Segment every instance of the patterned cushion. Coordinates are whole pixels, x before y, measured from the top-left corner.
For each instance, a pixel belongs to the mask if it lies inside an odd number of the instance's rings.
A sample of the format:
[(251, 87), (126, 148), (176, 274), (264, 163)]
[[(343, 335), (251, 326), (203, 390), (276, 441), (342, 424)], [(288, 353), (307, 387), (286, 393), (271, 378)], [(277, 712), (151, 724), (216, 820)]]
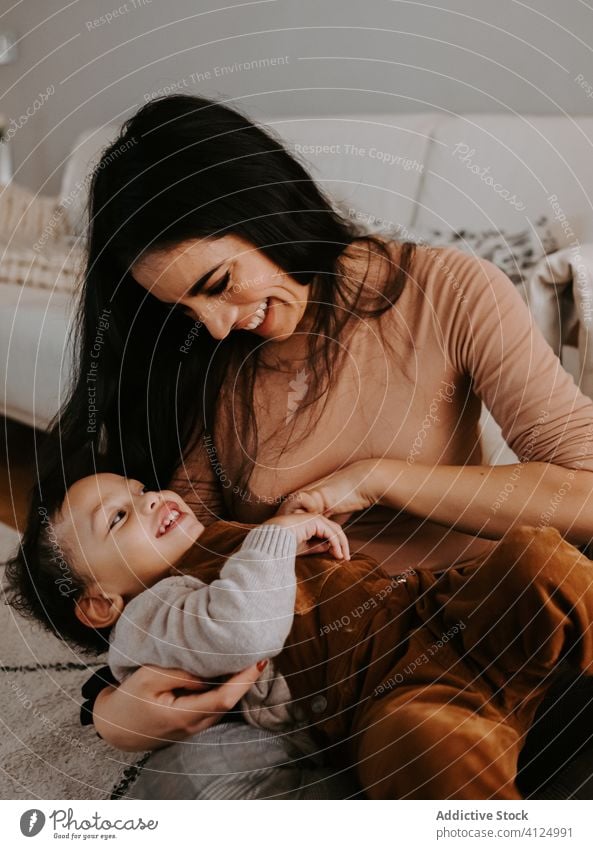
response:
[(474, 231), (470, 229), (450, 230), (430, 230), (420, 236), (419, 241), (435, 246), (452, 246), (472, 255), (491, 261), (503, 271), (518, 286), (524, 283), (529, 270), (544, 256), (557, 251), (559, 247), (546, 218), (541, 216), (532, 226), (518, 232), (510, 233), (503, 230), (494, 228), (490, 230)]

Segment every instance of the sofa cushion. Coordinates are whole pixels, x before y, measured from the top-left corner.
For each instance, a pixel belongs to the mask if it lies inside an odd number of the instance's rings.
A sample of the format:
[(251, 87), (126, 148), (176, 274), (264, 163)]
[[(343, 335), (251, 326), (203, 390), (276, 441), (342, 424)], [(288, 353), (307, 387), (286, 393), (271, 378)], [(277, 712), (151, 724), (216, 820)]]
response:
[(269, 122), (268, 126), (285, 141), (289, 150), (300, 158), (313, 176), (331, 197), (335, 199), (349, 217), (372, 231), (394, 230), (411, 224), (424, 173), (424, 163), (430, 143), (430, 137), (438, 117), (435, 112), (397, 115), (363, 115), (289, 118)]
[(419, 239), (424, 243), (435, 246), (454, 247), (471, 255), (489, 260), (496, 265), (518, 286), (524, 286), (531, 270), (541, 258), (558, 250), (558, 244), (546, 217), (542, 217), (518, 232), (511, 232), (498, 228), (490, 228), (483, 230), (476, 230), (472, 227), (462, 228), (455, 230), (430, 230), (425, 234), (418, 234)]
[(57, 411), (61, 399), (65, 397), (70, 372), (67, 348), (67, 334), (72, 315), (72, 296), (66, 293), (0, 283), (0, 362), (2, 366), (3, 385), (2, 398), (4, 414), (43, 429)]

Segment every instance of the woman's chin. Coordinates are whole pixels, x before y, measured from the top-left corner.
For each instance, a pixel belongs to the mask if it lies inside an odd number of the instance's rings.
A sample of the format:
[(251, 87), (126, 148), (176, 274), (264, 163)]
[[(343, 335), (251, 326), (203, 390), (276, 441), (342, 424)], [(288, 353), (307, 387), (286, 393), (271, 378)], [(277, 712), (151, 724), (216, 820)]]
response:
[(273, 342), (281, 342), (286, 340), (293, 336), (294, 332), (294, 327), (289, 328), (280, 326), (278, 329), (272, 327), (264, 332), (258, 333), (264, 338), (268, 339)]

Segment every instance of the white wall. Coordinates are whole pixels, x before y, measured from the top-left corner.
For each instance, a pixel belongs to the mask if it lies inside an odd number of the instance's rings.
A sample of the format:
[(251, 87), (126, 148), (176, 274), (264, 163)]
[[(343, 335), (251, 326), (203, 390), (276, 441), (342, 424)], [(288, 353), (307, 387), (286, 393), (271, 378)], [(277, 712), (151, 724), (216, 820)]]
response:
[[(247, 2), (200, 0), (125, 0), (121, 5), (113, 0), (0, 0), (0, 29), (13, 29), (21, 38), (17, 63), (0, 67), (0, 113), (16, 121), (48, 86), (55, 88), (45, 104), (15, 132), (11, 144), (19, 181), (47, 194), (57, 190), (62, 161), (77, 133), (86, 126), (119, 120), (133, 112), (152, 91), (177, 82), (181, 90), (233, 98), (256, 117), (351, 111), (404, 112), (438, 109), (450, 112), (503, 111), (589, 114), (593, 106), (593, 10), (579, 0), (531, 0), (531, 6), (514, 0), (445, 0), (435, 4), (384, 0), (258, 0)], [(260, 59), (267, 67), (229, 71), (215, 69)], [(122, 12), (109, 23), (93, 26), (88, 22), (120, 8)], [(192, 81), (191, 75), (204, 75), (202, 83)]]

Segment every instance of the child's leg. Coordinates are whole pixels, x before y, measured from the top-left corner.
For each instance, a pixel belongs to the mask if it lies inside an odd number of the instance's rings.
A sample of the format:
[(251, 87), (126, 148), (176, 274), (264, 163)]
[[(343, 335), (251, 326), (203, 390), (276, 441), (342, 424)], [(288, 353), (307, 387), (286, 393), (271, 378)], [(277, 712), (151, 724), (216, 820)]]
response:
[(450, 685), (436, 684), (423, 689), (406, 688), (376, 702), (361, 716), (357, 750), (357, 770), (359, 780), (368, 797), (376, 799), (522, 799), (515, 785), (518, 755), (523, 735), (514, 725), (488, 706), (477, 712), (472, 695), (465, 704), (459, 689)]

